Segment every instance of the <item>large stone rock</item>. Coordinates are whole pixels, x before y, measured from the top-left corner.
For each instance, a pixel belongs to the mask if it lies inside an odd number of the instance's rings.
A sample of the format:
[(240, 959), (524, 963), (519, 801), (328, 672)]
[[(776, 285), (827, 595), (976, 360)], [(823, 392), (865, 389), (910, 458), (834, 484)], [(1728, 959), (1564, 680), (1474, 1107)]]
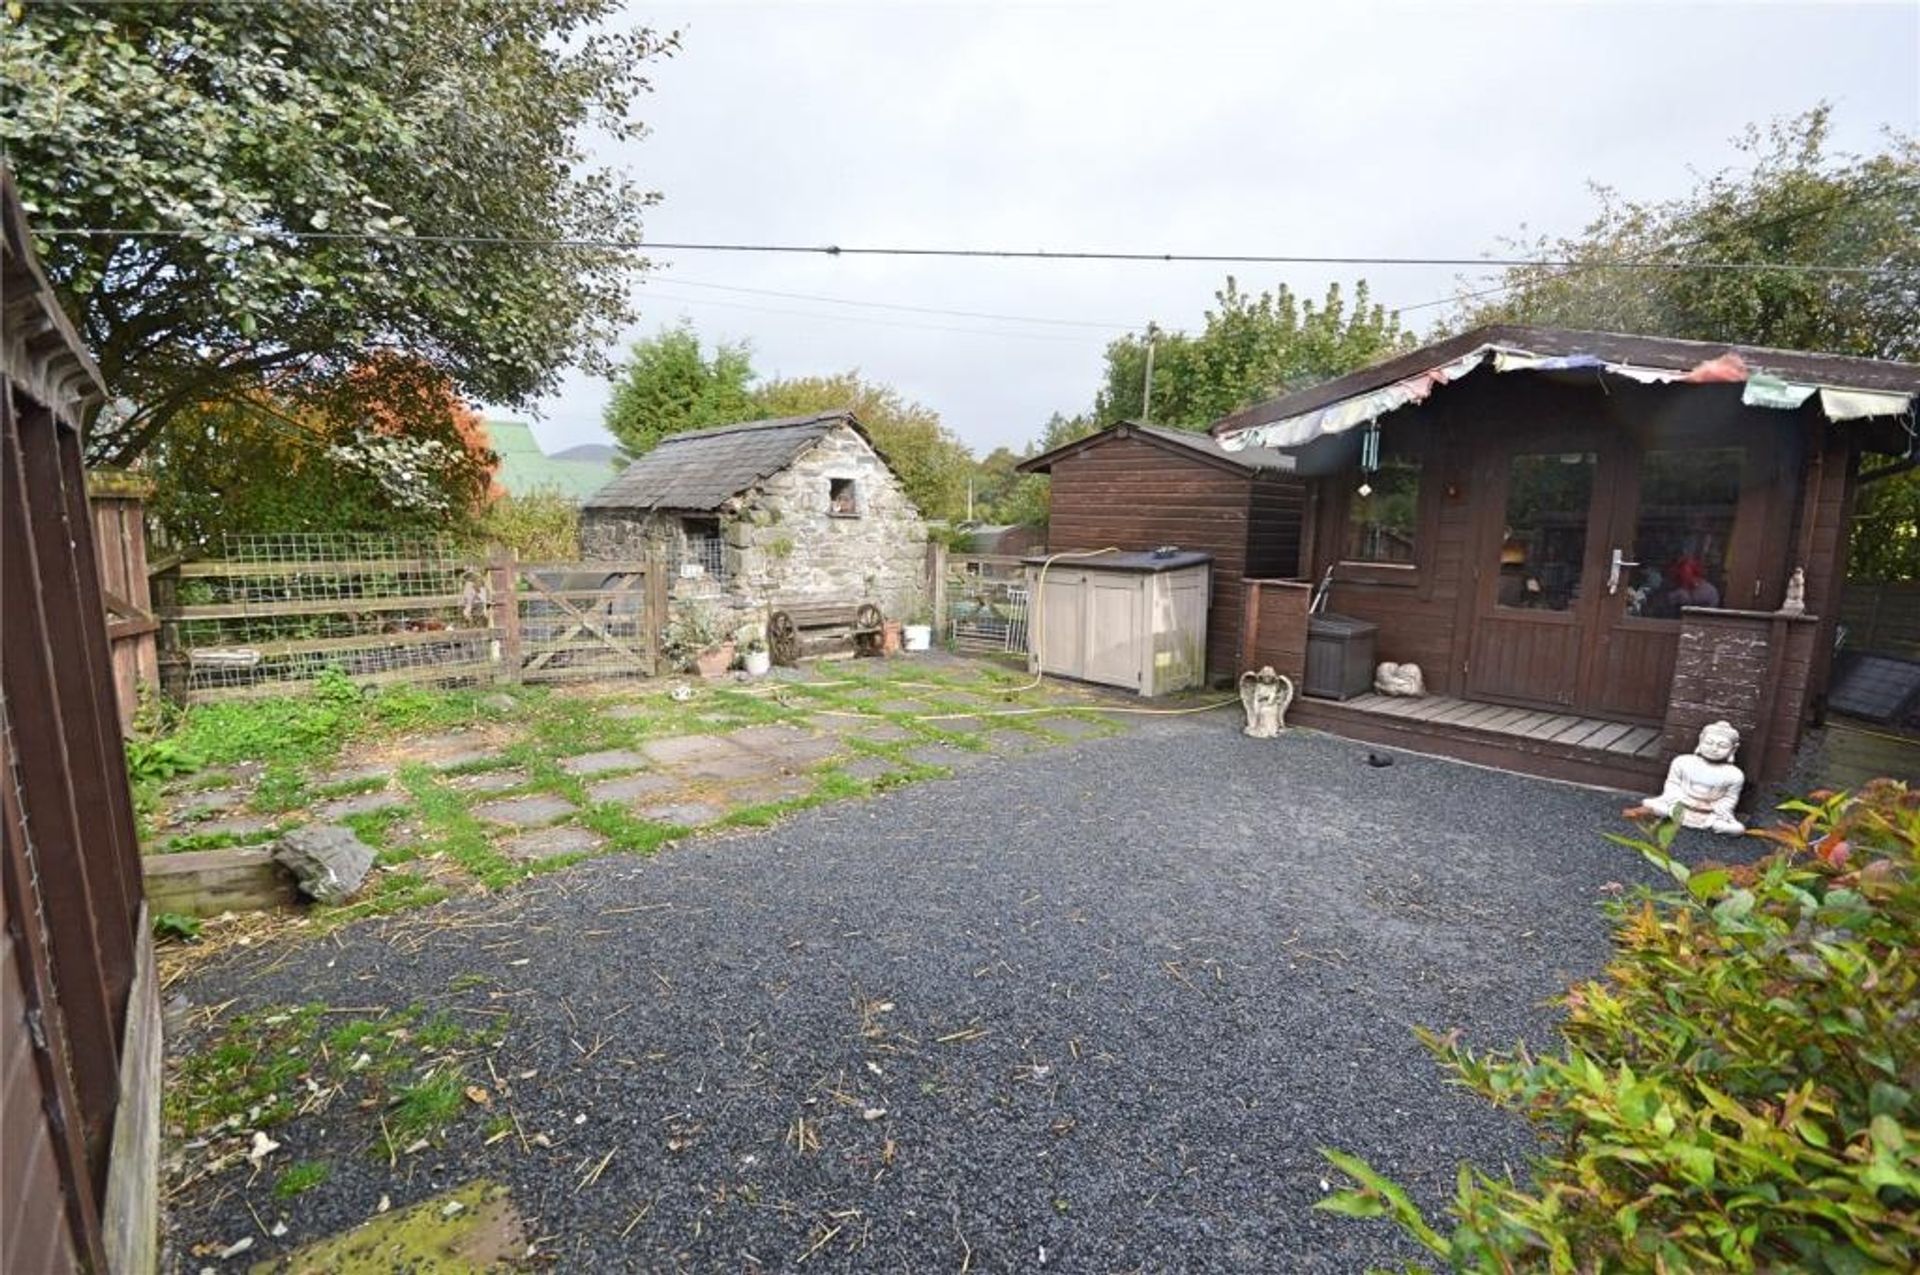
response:
[(373, 864), (375, 850), (359, 839), (350, 828), (338, 825), (306, 825), (284, 833), (273, 849), (273, 858), (293, 873), (301, 891), (318, 902), (331, 904), (343, 902), (358, 889)]

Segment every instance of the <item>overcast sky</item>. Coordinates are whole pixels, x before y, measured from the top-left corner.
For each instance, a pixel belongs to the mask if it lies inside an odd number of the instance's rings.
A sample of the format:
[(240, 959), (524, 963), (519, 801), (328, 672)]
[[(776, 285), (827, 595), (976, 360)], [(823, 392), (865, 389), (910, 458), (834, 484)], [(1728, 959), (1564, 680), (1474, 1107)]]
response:
[[(634, 4), (634, 22), (683, 31), (684, 50), (655, 69), (656, 93), (640, 107), (653, 135), (604, 156), (665, 196), (644, 227), (648, 240), (1402, 256), (1483, 256), (1520, 228), (1575, 232), (1594, 210), (1589, 179), (1637, 197), (1675, 196), (1736, 157), (1728, 140), (1748, 125), (1832, 101), (1840, 149), (1875, 150), (1883, 127), (1920, 130), (1920, 5), (1703, 5), (1015, 4)], [(641, 336), (689, 317), (704, 340), (747, 339), (763, 377), (858, 370), (931, 407), (976, 452), (1035, 438), (1051, 412), (1086, 408), (1100, 379), (1103, 342), (1151, 319), (1171, 328), (1197, 325), (1227, 269), (1209, 265), (756, 256), (671, 253), (640, 288)], [(1372, 266), (1345, 270), (1245, 268), (1236, 273), (1254, 291), (1283, 280), (1306, 294), (1364, 273), (1381, 301), (1407, 307), (1450, 295), (1458, 270)], [(575, 375), (540, 410), (535, 429), (548, 450), (600, 439), (605, 382)], [(1040, 323), (872, 308), (871, 303), (1050, 320)], [(1442, 312), (1429, 306), (1405, 316), (1420, 331)], [(853, 300), (857, 307), (762, 292)]]

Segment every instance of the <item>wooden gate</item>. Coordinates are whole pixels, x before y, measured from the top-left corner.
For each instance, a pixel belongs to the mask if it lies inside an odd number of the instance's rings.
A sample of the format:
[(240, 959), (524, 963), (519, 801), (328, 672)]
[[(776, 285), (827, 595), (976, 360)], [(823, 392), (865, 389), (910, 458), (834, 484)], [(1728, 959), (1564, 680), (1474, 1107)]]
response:
[(489, 566), (497, 626), (501, 636), (500, 673), (509, 680), (552, 681), (655, 674), (661, 666), (660, 636), (667, 612), (665, 571), (657, 564), (644, 561), (591, 561), (556, 563), (522, 563), (500, 556)]
[(0, 1017), (0, 1270), (45, 1272), (151, 1270), (155, 1259), (160, 1024), (132, 812), (80, 446), (82, 426), (104, 398), (101, 380), (35, 262), (10, 173), (0, 166), (0, 302), (0, 603), (7, 620), (0, 628)]
[(115, 687), (122, 729), (130, 734), (142, 692), (158, 693), (159, 671), (156, 636), (159, 625), (152, 612), (145, 526), (145, 502), (154, 489), (150, 479), (119, 471), (94, 470), (86, 474)]

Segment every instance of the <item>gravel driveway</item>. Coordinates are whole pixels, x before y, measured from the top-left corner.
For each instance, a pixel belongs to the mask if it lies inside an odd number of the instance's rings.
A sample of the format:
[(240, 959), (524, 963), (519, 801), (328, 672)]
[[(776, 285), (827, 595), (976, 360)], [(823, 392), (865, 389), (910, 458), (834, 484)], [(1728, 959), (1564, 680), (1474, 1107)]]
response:
[(1449, 1193), (1458, 1159), (1521, 1166), (1532, 1139), (1523, 1125), (1446, 1086), (1409, 1027), (1457, 1027), (1489, 1046), (1548, 1034), (1544, 999), (1604, 961), (1603, 885), (1652, 879), (1636, 858), (1600, 838), (1618, 823), (1619, 797), (1404, 755), (1375, 769), (1364, 746), (1303, 731), (1272, 742), (1242, 738), (1224, 713), (1135, 724), (1126, 734), (1029, 757), (988, 760), (955, 779), (805, 812), (772, 829), (689, 840), (648, 859), (601, 859), (486, 899), (350, 928), (327, 940), (224, 959), (180, 988), (196, 1003), (428, 1006), (513, 1015), (489, 1068), (508, 1084), (517, 1133), (486, 1145), (477, 1119), (397, 1165), (369, 1152), (368, 1120), (335, 1108), (276, 1130), (289, 1156), (328, 1156), (336, 1168), (324, 1188), (285, 1202), (255, 1186), (192, 1192), (174, 1201), (176, 1252), (256, 1231), (247, 1205), (289, 1234), (259, 1237), (249, 1262), (364, 1220), (387, 1193), (396, 1208), (481, 1175), (504, 1182), (558, 1270), (851, 1268), (885, 1270), (1355, 1270), (1410, 1254), (1389, 1227), (1317, 1214), (1327, 1144), (1364, 1154), (1433, 1204)]

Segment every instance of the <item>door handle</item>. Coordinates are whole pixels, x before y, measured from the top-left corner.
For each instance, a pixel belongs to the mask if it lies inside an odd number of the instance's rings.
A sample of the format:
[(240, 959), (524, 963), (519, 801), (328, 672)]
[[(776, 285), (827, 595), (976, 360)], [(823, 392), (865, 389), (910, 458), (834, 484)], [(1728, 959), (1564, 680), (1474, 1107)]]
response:
[(1610, 595), (1617, 594), (1621, 580), (1622, 569), (1641, 566), (1641, 562), (1625, 559), (1621, 548), (1615, 547), (1611, 553), (1608, 583), (1608, 591)]

